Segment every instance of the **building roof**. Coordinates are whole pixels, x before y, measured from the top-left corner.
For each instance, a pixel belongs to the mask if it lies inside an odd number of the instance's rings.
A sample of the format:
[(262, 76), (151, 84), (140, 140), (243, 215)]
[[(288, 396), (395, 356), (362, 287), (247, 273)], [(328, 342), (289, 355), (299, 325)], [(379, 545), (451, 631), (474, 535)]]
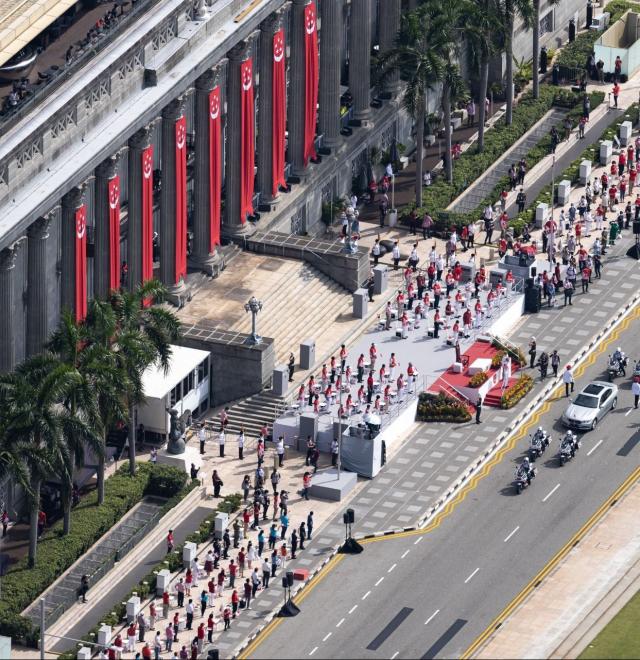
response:
[(75, 4), (78, 0), (0, 0), (0, 65), (4, 64), (23, 48), (67, 10)]
[(209, 355), (208, 351), (172, 345), (172, 354), (168, 371), (165, 375), (163, 368), (153, 365), (145, 371), (142, 378), (143, 388), (146, 397), (159, 399), (165, 396), (203, 361)]

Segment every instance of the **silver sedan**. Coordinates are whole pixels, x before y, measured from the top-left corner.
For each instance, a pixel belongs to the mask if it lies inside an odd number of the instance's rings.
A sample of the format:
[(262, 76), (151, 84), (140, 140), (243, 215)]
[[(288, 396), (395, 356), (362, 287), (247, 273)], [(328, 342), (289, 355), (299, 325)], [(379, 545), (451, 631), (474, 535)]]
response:
[(562, 417), (563, 425), (572, 429), (586, 431), (595, 429), (597, 425), (607, 412), (616, 408), (617, 404), (618, 388), (616, 384), (600, 381), (594, 381), (585, 387), (568, 406)]

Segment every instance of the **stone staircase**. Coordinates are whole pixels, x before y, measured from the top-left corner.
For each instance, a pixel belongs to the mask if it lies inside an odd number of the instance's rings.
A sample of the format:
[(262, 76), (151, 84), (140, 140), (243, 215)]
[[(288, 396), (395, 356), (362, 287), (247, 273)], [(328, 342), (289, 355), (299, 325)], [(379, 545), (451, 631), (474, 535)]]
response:
[[(90, 586), (96, 583), (114, 564), (116, 557), (120, 559), (142, 539), (148, 529), (159, 520), (165, 500), (151, 497), (145, 499), (139, 504), (70, 569), (67, 573), (45, 592), (45, 619), (47, 627), (51, 626), (67, 608), (78, 600), (78, 591), (82, 575), (88, 575)], [(24, 613), (36, 626), (40, 626), (40, 604), (38, 598)]]
[[(290, 351), (298, 358), (299, 344), (310, 337), (316, 339), (316, 354), (318, 358), (331, 349), (336, 340), (329, 331), (335, 322), (345, 315), (351, 318), (352, 306), (352, 296), (346, 289), (307, 263), (287, 260), (281, 276), (272, 291), (262, 298), (264, 308), (258, 319), (258, 330), (260, 335), (275, 339), (277, 365), (287, 361)], [(247, 315), (232, 326), (232, 331), (251, 332), (251, 317)]]
[(501, 158), (495, 164), (476, 184), (471, 186), (449, 206), (447, 210), (460, 213), (473, 212), (493, 190), (502, 177), (506, 177), (511, 164), (516, 163), (530, 151), (544, 136), (548, 135), (554, 124), (562, 136), (561, 124), (568, 111), (567, 109), (553, 108), (546, 116), (527, 133), (523, 140)]
[(227, 433), (232, 436), (228, 441), (233, 440), (233, 436), (239, 432), (241, 425), (244, 430), (248, 445), (256, 440), (262, 427), (265, 422), (270, 430), (274, 421), (281, 413), (285, 405), (284, 398), (276, 396), (269, 389), (245, 399), (237, 402), (229, 406), (229, 423), (227, 427)]

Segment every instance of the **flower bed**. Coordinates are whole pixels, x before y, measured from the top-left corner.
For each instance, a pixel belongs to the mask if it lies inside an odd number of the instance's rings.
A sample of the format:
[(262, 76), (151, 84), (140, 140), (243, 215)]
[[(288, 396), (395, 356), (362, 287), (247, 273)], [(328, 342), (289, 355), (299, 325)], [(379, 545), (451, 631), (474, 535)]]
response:
[[(475, 388), (479, 388), (483, 384), (489, 379), (489, 373), (486, 371), (481, 371), (474, 374), (469, 380), (469, 387)], [(492, 367), (493, 365), (493, 359), (492, 361)]]
[(416, 417), (417, 421), (432, 422), (465, 422), (470, 420), (471, 416), (466, 406), (460, 402), (442, 392), (437, 394), (426, 392), (422, 392), (419, 397)]
[(500, 350), (492, 359), (492, 368), (498, 368), (501, 364), (502, 359), (506, 353), (508, 354), (512, 361), (521, 366), (526, 364), (526, 358), (522, 350), (518, 347), (511, 348), (509, 347), (504, 348), (502, 343), (494, 339), (492, 342), (492, 346)]
[[(159, 563), (136, 585), (131, 589), (122, 602), (115, 604), (100, 618), (100, 622), (82, 638), (89, 642), (96, 641), (99, 628), (104, 623), (115, 629), (126, 620), (126, 602), (135, 593), (143, 601), (156, 590), (157, 575), (160, 570), (168, 569), (172, 574), (183, 567), (182, 551), (185, 543), (179, 545)], [(197, 531), (187, 536), (185, 542), (193, 542), (199, 545), (208, 541), (212, 538), (215, 525), (215, 516), (217, 512), (233, 513), (239, 509), (243, 498), (239, 493), (225, 496), (215, 509), (211, 511), (207, 519), (203, 521)], [(60, 660), (74, 660), (76, 656), (76, 649), (58, 655)]]
[(521, 374), (517, 382), (513, 385), (505, 390), (501, 398), (500, 404), (502, 409), (507, 409), (511, 408), (517, 404), (533, 387), (534, 382), (532, 377), (525, 374)]
[(62, 536), (62, 519), (43, 533), (39, 540), (36, 566), (28, 569), (28, 561), (26, 557), (12, 565), (2, 579), (2, 598), (0, 602), (0, 634), (12, 637), (14, 641), (33, 643), (37, 636), (37, 631), (30, 620), (19, 614), (44, 591), (101, 537), (113, 527), (129, 509), (141, 501), (145, 495), (154, 495), (169, 498), (163, 508), (165, 512), (171, 509), (194, 487), (195, 483), (187, 483), (187, 474), (172, 467), (142, 463), (138, 465), (136, 475), (132, 478), (128, 473), (127, 461), (105, 483), (105, 499), (103, 505), (97, 506), (97, 491), (93, 491), (85, 497), (71, 510), (71, 531), (66, 536)]

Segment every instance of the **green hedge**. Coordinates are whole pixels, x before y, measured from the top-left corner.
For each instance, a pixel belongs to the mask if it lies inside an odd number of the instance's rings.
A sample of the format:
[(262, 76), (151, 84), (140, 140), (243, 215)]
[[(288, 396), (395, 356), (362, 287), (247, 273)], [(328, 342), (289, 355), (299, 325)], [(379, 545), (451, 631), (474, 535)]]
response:
[[(96, 642), (98, 630), (103, 623), (115, 628), (121, 625), (126, 615), (126, 606), (122, 604), (130, 598), (134, 592), (143, 600), (155, 591), (158, 570), (167, 569), (173, 573), (181, 569), (183, 565), (182, 556), (183, 544), (181, 544), (161, 562), (156, 565), (140, 582), (131, 589), (122, 602), (118, 602), (100, 618), (100, 623), (92, 628), (82, 639), (91, 642)], [(216, 509), (212, 510), (207, 519), (201, 523), (198, 530), (186, 537), (185, 542), (205, 543), (212, 538), (215, 525), (215, 515), (217, 511), (232, 513), (239, 509), (243, 498), (240, 494), (233, 494), (224, 497)], [(76, 648), (59, 655), (60, 660), (76, 660)]]
[(419, 395), (416, 416), (416, 420), (426, 422), (445, 422), (462, 423), (470, 420), (471, 416), (469, 411), (463, 403), (442, 392), (436, 393), (424, 392)]
[[(564, 45), (555, 61), (560, 66), (564, 66), (570, 68), (584, 68), (587, 60), (594, 48), (594, 42), (603, 34), (599, 31), (589, 30), (579, 34), (576, 38), (574, 42)], [(613, 0), (606, 5), (605, 10), (610, 13), (610, 24), (612, 24), (617, 20), (629, 9), (640, 9), (640, 4), (623, 0)]]
[[(464, 152), (454, 164), (453, 173), (453, 183), (449, 184), (442, 174), (435, 183), (423, 189), (423, 206), (417, 211), (420, 216), (428, 209), (435, 222), (434, 231), (439, 232), (452, 224), (468, 224), (472, 219), (477, 220), (482, 203), (477, 210), (470, 213), (459, 213), (445, 212), (446, 207), (470, 185), (481, 176), (519, 139), (548, 112), (554, 104), (572, 108), (570, 115), (575, 125), (581, 112), (582, 96), (567, 90), (541, 84), (539, 99), (534, 99), (530, 93), (525, 93), (514, 110), (512, 125), (500, 123), (485, 133), (485, 147), (483, 152), (479, 153), (473, 148)], [(537, 162), (549, 152), (550, 138), (546, 135), (531, 151), (526, 157), (530, 167)], [(605, 98), (603, 92), (594, 92), (591, 96), (591, 104), (594, 109)], [(494, 203), (500, 191), (508, 182), (504, 179), (498, 183), (495, 189), (488, 198)], [(417, 209), (414, 201), (402, 209), (402, 219), (407, 219), (412, 210)]]
[[(600, 140), (610, 140), (618, 133), (618, 129), (621, 123), (627, 120), (627, 114), (632, 120), (637, 116), (638, 110), (638, 103), (634, 103), (627, 110), (625, 114), (615, 119), (603, 133), (595, 138), (594, 142), (586, 146), (581, 155), (577, 158), (560, 174), (556, 178), (557, 181), (568, 179), (573, 185), (579, 181), (579, 171), (581, 162), (585, 160), (590, 160), (593, 164), (599, 160), (599, 148)], [(541, 202), (550, 203), (551, 199), (552, 187), (550, 183), (543, 188), (527, 210), (517, 216), (512, 222), (522, 226), (526, 223), (530, 225), (535, 222), (535, 210), (537, 205)]]
[(176, 504), (194, 485), (187, 483), (187, 475), (171, 467), (144, 463), (139, 464), (135, 478), (128, 475), (128, 465), (126, 461), (105, 483), (105, 499), (103, 505), (97, 506), (97, 491), (93, 491), (83, 498), (71, 513), (71, 531), (67, 536), (62, 536), (62, 520), (58, 522), (44, 532), (39, 542), (36, 566), (29, 569), (27, 557), (11, 566), (6, 575), (2, 577), (2, 596), (0, 602), (0, 634), (30, 643), (37, 637), (37, 632), (30, 620), (20, 616), (21, 612), (43, 592), (102, 536), (116, 524), (128, 510), (141, 501), (146, 494), (170, 498), (162, 509), (167, 510)]

